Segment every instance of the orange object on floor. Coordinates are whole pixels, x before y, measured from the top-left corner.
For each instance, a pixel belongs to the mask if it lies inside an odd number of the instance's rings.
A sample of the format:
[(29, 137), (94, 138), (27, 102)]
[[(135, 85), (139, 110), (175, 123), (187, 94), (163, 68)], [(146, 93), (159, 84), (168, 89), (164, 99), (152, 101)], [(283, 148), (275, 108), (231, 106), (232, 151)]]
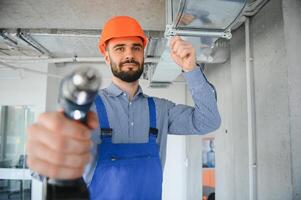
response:
[(203, 174), (202, 178), (203, 178), (202, 184), (203, 182), (203, 187), (206, 187), (204, 186), (215, 188), (215, 169), (213, 168), (203, 168)]

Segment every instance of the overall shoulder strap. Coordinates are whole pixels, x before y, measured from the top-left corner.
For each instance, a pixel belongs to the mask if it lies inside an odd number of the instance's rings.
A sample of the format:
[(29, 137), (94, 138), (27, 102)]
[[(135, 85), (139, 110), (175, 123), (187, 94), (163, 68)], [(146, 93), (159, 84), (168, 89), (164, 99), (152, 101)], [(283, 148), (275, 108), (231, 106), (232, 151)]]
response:
[(149, 97), (147, 98), (148, 100), (149, 114), (150, 126), (149, 133), (157, 137), (158, 133), (158, 130), (156, 124), (156, 108), (155, 103), (153, 97)]
[(97, 111), (97, 113), (101, 130), (101, 136), (104, 137), (112, 137), (112, 129), (110, 127), (106, 110), (105, 106), (103, 102), (103, 101), (99, 95), (97, 95), (95, 99), (95, 103)]

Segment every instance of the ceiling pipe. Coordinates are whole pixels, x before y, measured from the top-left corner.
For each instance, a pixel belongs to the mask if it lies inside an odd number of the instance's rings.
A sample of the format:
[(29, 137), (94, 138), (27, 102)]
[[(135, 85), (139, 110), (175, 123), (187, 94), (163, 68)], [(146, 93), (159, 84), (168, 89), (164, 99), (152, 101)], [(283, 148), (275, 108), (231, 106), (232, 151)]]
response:
[(75, 33), (30, 33), (30, 35), (35, 36), (45, 36), (49, 37), (47, 36), (55, 37), (53, 36), (58, 37), (74, 37), (91, 38), (99, 38), (99, 34), (97, 35), (91, 34)]
[[(21, 31), (22, 32), (30, 35), (33, 36), (60, 37), (73, 37), (92, 38), (96, 38), (96, 39), (100, 37), (101, 30), (89, 29), (20, 29)], [(145, 34), (149, 37), (156, 38), (160, 38), (163, 36), (164, 32), (162, 31), (148, 30), (144, 30)]]
[(249, 18), (246, 19), (244, 23), (245, 27), (245, 53), (246, 71), (246, 75), (247, 97), (247, 109), (248, 131), (248, 147), (249, 169), (249, 200), (257, 200), (257, 168), (256, 137), (255, 114), (256, 116), (255, 104), (254, 83), (253, 60), (251, 55), (250, 38), (250, 27)]
[(8, 33), (3, 30), (0, 30), (0, 35), (3, 39), (7, 41), (11, 44), (15, 46), (19, 44), (18, 43), (6, 35), (8, 35)]
[(10, 56), (10, 54), (9, 54), (2, 49), (0, 49), (0, 53), (5, 55)]
[(23, 32), (19, 29), (17, 31), (17, 37), (19, 38), (35, 49), (43, 55), (48, 55), (46, 56), (52, 57), (52, 56), (48, 49), (47, 49), (36, 41), (29, 35)]
[[(0, 57), (3, 61), (8, 62), (26, 63), (45, 62), (50, 64), (51, 63), (105, 63), (105, 61), (103, 57), (80, 57), (74, 56), (76, 57), (58, 58), (52, 58), (28, 57), (18, 57), (12, 58), (8, 56), (4, 57)], [(159, 58), (146, 58), (144, 62), (145, 63), (155, 63), (159, 62)]]

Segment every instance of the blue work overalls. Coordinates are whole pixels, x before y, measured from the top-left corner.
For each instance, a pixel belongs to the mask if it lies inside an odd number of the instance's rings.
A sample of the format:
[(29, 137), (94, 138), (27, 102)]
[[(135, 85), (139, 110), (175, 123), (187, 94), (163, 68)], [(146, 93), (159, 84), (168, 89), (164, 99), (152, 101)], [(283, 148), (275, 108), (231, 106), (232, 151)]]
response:
[(131, 200), (142, 199), (157, 200), (161, 199), (162, 187), (162, 167), (159, 155), (159, 147), (156, 141), (158, 130), (156, 127), (156, 108), (153, 98), (148, 98), (150, 126), (149, 133), (149, 141), (146, 143), (116, 143), (118, 144), (112, 143), (112, 130), (109, 125), (107, 114), (104, 104), (100, 96), (97, 96), (95, 101), (101, 130), (100, 136), (102, 141), (98, 146), (98, 159), (91, 183), (89, 186), (90, 195), (90, 199), (95, 200), (111, 200), (127, 199)]

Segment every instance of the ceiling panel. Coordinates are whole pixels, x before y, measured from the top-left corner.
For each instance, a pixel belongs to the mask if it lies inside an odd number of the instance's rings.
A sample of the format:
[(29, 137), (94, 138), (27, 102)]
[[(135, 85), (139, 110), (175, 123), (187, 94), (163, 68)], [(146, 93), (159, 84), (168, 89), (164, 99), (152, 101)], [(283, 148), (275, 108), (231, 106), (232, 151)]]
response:
[(36, 41), (47, 49), (51, 52), (53, 52), (53, 56), (56, 57), (72, 57), (76, 56), (81, 57), (96, 57), (100, 56), (97, 45), (98, 41), (98, 37), (74, 37), (52, 36), (33, 36), (33, 37)]
[(165, 30), (165, 0), (98, 0), (54, 0), (48, 1), (26, 0), (0, 0), (0, 28), (29, 28), (40, 29), (44, 28), (51, 29), (100, 29), (106, 20), (111, 17), (117, 15), (130, 15), (139, 20), (145, 30)]

